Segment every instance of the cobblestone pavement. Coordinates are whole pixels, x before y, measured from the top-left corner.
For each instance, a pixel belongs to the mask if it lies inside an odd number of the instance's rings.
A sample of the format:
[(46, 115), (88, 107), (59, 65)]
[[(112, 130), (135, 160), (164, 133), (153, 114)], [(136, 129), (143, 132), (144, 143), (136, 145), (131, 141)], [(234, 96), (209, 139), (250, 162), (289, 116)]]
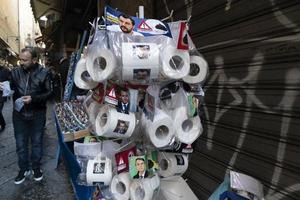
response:
[(69, 200), (74, 199), (73, 190), (69, 180), (68, 175), (64, 166), (63, 163), (56, 169), (56, 160), (57, 136), (54, 123), (52, 116), (52, 109), (50, 103), (48, 107), (47, 120), (44, 141), (44, 155), (42, 161), (42, 168), (44, 172), (44, 176), (43, 180), (39, 182), (35, 182), (32, 177), (28, 177), (21, 185), (14, 185), (14, 179), (18, 172), (17, 159), (14, 135), (13, 133), (12, 116), (12, 101), (7, 101), (4, 106), (3, 112), (6, 123), (6, 128), (0, 135), (0, 199), (5, 200)]

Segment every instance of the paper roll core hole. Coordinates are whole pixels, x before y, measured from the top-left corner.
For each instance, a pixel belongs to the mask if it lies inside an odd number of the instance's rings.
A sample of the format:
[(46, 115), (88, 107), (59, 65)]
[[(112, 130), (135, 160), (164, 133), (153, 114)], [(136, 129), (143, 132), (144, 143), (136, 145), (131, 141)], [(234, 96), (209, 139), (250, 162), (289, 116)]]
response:
[(196, 76), (200, 73), (200, 69), (199, 65), (195, 64), (196, 63), (191, 63), (190, 66), (190, 70), (189, 75), (192, 76)]
[(160, 163), (160, 168), (165, 171), (166, 169), (167, 171), (168, 165), (168, 161), (166, 159), (162, 159)]
[(175, 70), (180, 70), (182, 69), (184, 65), (184, 61), (183, 60), (180, 56), (176, 55), (174, 57), (173, 55), (169, 61), (169, 64), (172, 69)]
[(183, 131), (187, 132), (191, 130), (193, 126), (193, 124), (192, 120), (188, 119), (187, 119), (183, 121), (182, 126)]
[(92, 79), (88, 72), (86, 71), (84, 71), (81, 75), (82, 80), (86, 82), (92, 81)]
[(107, 63), (105, 58), (103, 57), (97, 57), (94, 62), (94, 65), (98, 66), (101, 70), (105, 70), (107, 66)]
[(138, 186), (135, 191), (135, 197), (138, 197), (135, 199), (144, 199), (145, 197), (145, 193), (144, 189), (140, 186)]
[(162, 125), (160, 126), (156, 129), (156, 130), (155, 134), (158, 139), (163, 139), (168, 136), (169, 132), (169, 128), (167, 126), (163, 125)]
[(126, 185), (122, 182), (118, 182), (116, 185), (116, 189), (119, 194), (124, 194), (126, 190)]
[(101, 127), (105, 126), (107, 122), (107, 119), (108, 117), (106, 113), (104, 113), (101, 117), (100, 123)]

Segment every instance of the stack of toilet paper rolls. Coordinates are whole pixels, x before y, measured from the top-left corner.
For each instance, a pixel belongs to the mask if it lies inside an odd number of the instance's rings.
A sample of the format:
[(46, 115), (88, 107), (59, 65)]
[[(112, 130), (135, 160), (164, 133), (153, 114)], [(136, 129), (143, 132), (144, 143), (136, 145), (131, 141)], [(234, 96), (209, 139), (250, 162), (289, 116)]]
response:
[(116, 200), (129, 200), (127, 199), (136, 200), (152, 200), (154, 191), (159, 187), (160, 183), (160, 179), (157, 174), (151, 177), (149, 177), (142, 179), (134, 179), (133, 181), (128, 172), (124, 172), (114, 176), (111, 182), (110, 188), (111, 192)]
[[(126, 40), (121, 37), (117, 40), (111, 41), (112, 45), (108, 46), (99, 44), (107, 42), (109, 35), (102, 34), (103, 41), (98, 41), (89, 46), (86, 56), (80, 59), (76, 67), (74, 81), (77, 87), (88, 90), (96, 88), (99, 83), (106, 85), (108, 79), (122, 87), (129, 82), (154, 86), (154, 83), (158, 85), (176, 80), (191, 84), (201, 84), (208, 75), (208, 64), (200, 54), (193, 54), (188, 50), (178, 49), (176, 44), (169, 41), (160, 43), (155, 40), (139, 38), (141, 40)], [(133, 138), (132, 134), (138, 130), (140, 134), (145, 134), (147, 141), (142, 148), (149, 147), (147, 143), (151, 143), (151, 148), (162, 149), (168, 147), (176, 141), (186, 144), (192, 144), (204, 132), (199, 115), (191, 117), (188, 105), (179, 106), (171, 99), (166, 101), (170, 106), (161, 107), (155, 100), (153, 116), (136, 106), (138, 104), (130, 104), (138, 113), (131, 112), (127, 114), (119, 112), (114, 106), (97, 102), (90, 99), (86, 106), (87, 112), (95, 134), (100, 137), (123, 139), (123, 141)], [(153, 175), (143, 179), (133, 179), (128, 172), (116, 173), (114, 169), (115, 165), (110, 157), (90, 159), (87, 163), (86, 181), (89, 186), (98, 183), (110, 186), (110, 191), (116, 200), (138, 199), (149, 200), (156, 198), (154, 195), (159, 187), (161, 195), (168, 199), (197, 199), (186, 183), (180, 176), (184, 174), (188, 168), (188, 155), (181, 153), (158, 152), (158, 170)], [(150, 93), (156, 99), (160, 99), (158, 93)], [(134, 94), (137, 100), (138, 93)], [(143, 149), (140, 153), (147, 150)]]

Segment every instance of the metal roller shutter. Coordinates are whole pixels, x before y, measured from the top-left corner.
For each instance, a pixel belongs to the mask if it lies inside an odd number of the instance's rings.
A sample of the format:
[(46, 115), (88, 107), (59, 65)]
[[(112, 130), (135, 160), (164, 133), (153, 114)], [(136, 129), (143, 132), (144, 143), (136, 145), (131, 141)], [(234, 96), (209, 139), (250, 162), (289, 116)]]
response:
[(204, 133), (199, 138), (189, 166), (189, 170), (185, 175), (192, 189), (200, 199), (207, 199), (222, 181), (227, 170), (232, 169), (242, 172), (260, 180), (264, 185), (264, 192), (267, 200), (300, 200), (300, 194), (300, 70), (300, 0), (264, 0), (260, 1), (240, 0), (212, 0), (208, 1), (198, 0), (165, 0), (163, 1), (155, 1), (154, 10), (154, 17), (161, 19), (167, 16), (169, 11), (174, 10), (174, 20), (187, 19), (188, 15), (192, 14), (190, 29), (190, 34), (198, 49), (204, 56), (209, 64), (209, 76), (204, 86), (206, 93), (204, 105), (205, 117), (202, 122), (204, 126)]

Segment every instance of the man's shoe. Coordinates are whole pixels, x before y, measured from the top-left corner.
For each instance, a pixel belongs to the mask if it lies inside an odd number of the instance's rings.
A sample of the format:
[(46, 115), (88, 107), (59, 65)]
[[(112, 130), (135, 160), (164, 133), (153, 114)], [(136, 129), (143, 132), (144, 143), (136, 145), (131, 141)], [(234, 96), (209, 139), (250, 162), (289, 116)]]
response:
[(34, 169), (32, 170), (33, 172), (33, 177), (35, 181), (41, 181), (43, 178), (43, 174), (42, 169), (41, 171), (38, 167), (38, 169)]
[(5, 128), (5, 125), (0, 125), (0, 132), (3, 132)]
[(29, 170), (23, 171), (25, 170), (20, 170), (17, 177), (15, 179), (14, 183), (16, 184), (20, 184), (24, 182), (27, 175), (28, 177), (30, 175), (30, 171)]

